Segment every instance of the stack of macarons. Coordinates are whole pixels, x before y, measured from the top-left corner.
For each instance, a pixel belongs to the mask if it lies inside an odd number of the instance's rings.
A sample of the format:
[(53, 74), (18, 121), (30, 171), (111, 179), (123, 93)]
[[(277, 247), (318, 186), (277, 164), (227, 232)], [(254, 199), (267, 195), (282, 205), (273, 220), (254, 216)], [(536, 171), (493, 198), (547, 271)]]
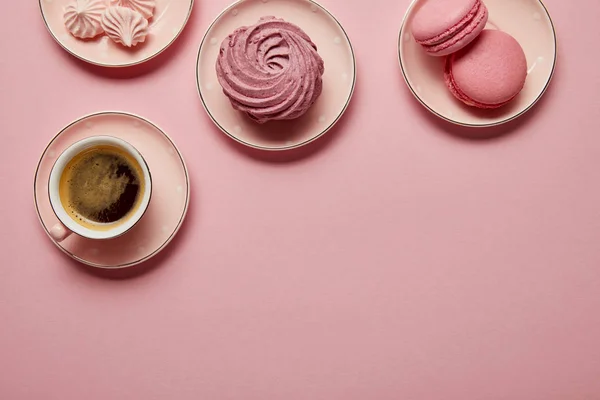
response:
[(525, 53), (516, 39), (503, 31), (484, 29), (488, 20), (488, 9), (482, 0), (422, 0), (426, 1), (417, 12), (412, 22), (412, 33), (415, 40), (431, 56), (446, 56), (444, 75), (446, 84), (453, 95), (467, 105), (483, 109), (492, 109), (504, 106), (516, 97), (524, 87), (527, 75), (527, 63)]

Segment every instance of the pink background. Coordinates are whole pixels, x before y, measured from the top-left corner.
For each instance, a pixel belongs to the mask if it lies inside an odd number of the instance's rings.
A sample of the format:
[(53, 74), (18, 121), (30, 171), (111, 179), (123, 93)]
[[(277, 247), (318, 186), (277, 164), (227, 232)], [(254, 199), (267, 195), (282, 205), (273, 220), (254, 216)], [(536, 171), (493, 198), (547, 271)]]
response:
[[(428, 115), (406, 89), (397, 62), (397, 33), (409, 0), (323, 1), (342, 22), (353, 40), (359, 64), (359, 82), (351, 108), (334, 131), (308, 148), (291, 154), (263, 154), (243, 149), (216, 129), (200, 105), (194, 79), (197, 49), (205, 29), (228, 1), (198, 0), (189, 25), (177, 44), (149, 65), (137, 70), (107, 71), (87, 66), (66, 54), (46, 32), (35, 0), (6, 2), (0, 27), (0, 126), (3, 154), (0, 158), (1, 211), (0, 294), (0, 400), (126, 399), (287, 400), (441, 399), (580, 400), (600, 399), (600, 189), (600, 125), (594, 116), (600, 108), (600, 70), (595, 61), (600, 3), (595, 0), (564, 1), (546, 0), (559, 34), (559, 67), (550, 91), (531, 113), (505, 128), (483, 131), (456, 129)], [(104, 273), (77, 264), (58, 251), (42, 232), (32, 202), (33, 173), (40, 153), (55, 133), (78, 116), (105, 109), (123, 109), (150, 118), (169, 133), (186, 156), (193, 184), (191, 209), (186, 224), (173, 244), (153, 262), (124, 273)]]

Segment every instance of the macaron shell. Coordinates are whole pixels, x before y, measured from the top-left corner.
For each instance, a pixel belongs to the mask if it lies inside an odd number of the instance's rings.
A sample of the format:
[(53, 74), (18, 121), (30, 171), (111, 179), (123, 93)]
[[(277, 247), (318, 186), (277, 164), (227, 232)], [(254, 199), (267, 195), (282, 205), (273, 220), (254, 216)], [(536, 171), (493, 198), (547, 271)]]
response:
[(418, 42), (426, 41), (444, 33), (459, 24), (477, 5), (479, 0), (427, 0), (414, 17), (412, 24), (412, 32), (415, 39)]
[(473, 102), (457, 89), (454, 83), (451, 72), (451, 63), (449, 58), (448, 58), (445, 65), (444, 78), (446, 84), (453, 96), (460, 100), (464, 103), (471, 106), (476, 106)]
[(484, 29), (488, 20), (488, 9), (482, 2), (477, 13), (470, 23), (454, 36), (444, 42), (434, 46), (423, 46), (428, 54), (435, 56), (445, 56), (456, 52), (469, 45)]
[(456, 96), (456, 91), (471, 101), (472, 105), (500, 106), (511, 100), (523, 89), (527, 76), (527, 62), (525, 54), (517, 40), (507, 33), (497, 30), (483, 30), (477, 39), (468, 46), (450, 56), (446, 80), (450, 79), (455, 88), (449, 87)]
[(488, 104), (480, 103), (471, 98), (467, 96), (456, 86), (452, 76), (451, 69), (451, 61), (449, 56), (445, 63), (444, 78), (446, 85), (453, 96), (463, 102), (464, 104), (482, 109), (494, 109), (499, 108), (509, 103), (516, 95), (508, 101), (502, 103), (494, 104)]

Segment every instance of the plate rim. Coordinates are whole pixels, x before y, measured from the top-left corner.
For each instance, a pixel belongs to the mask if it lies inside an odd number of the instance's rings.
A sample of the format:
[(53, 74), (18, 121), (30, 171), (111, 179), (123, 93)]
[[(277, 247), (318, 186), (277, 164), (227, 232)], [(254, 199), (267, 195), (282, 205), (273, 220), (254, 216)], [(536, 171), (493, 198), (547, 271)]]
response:
[(340, 22), (330, 11), (315, 0), (303, 0), (320, 8), (330, 16), (340, 28), (346, 38), (349, 45), (352, 57), (353, 73), (353, 79), (350, 92), (343, 108), (334, 121), (326, 128), (317, 135), (297, 144), (287, 145), (280, 147), (269, 147), (257, 145), (243, 140), (226, 130), (215, 118), (211, 113), (202, 94), (200, 83), (200, 61), (201, 53), (209, 34), (216, 23), (228, 12), (242, 3), (249, 0), (237, 0), (228, 6), (216, 16), (212, 22), (206, 30), (199, 47), (197, 58), (195, 71), (197, 91), (204, 109), (212, 121), (226, 136), (243, 145), (258, 150), (271, 152), (286, 151), (296, 149), (307, 145), (319, 139), (331, 130), (343, 116), (347, 110), (353, 97), (356, 88), (357, 76), (357, 64), (355, 51), (349, 35)]
[(46, 0), (39, 0), (38, 2), (41, 15), (47, 30), (57, 44), (64, 50), (72, 56), (89, 64), (105, 68), (124, 68), (136, 66), (147, 62), (157, 57), (169, 48), (180, 36), (189, 22), (195, 1), (196, 0), (190, 0), (190, 6), (186, 17), (180, 29), (173, 39), (166, 45), (156, 52), (140, 61), (122, 64), (117, 64), (103, 63), (90, 60), (68, 49), (51, 30), (45, 15), (42, 2)]
[[(40, 156), (35, 170), (33, 182), (33, 198), (37, 216), (42, 228), (52, 243), (60, 250), (74, 260), (91, 267), (107, 270), (115, 270), (129, 268), (143, 263), (153, 258), (168, 246), (175, 237), (181, 228), (187, 216), (189, 209), (191, 194), (191, 182), (188, 168), (184, 158), (179, 149), (169, 135), (157, 125), (148, 119), (139, 115), (130, 112), (111, 110), (107, 110), (90, 113), (82, 116), (72, 121), (59, 130), (57, 134), (53, 136), (44, 149)], [(53, 143), (68, 129), (75, 125), (93, 117), (103, 116), (101, 115), (117, 115), (135, 118), (149, 124), (160, 132), (171, 144), (175, 150), (183, 166), (186, 180), (186, 202), (177, 226), (166, 241), (158, 248), (148, 255), (139, 260), (129, 263), (112, 266), (108, 266), (91, 262), (77, 256), (61, 246), (52, 238), (42, 219), (38, 204), (38, 200), (36, 190), (39, 170), (44, 157)]]
[(474, 124), (461, 122), (445, 116), (439, 113), (429, 106), (416, 92), (411, 85), (408, 80), (407, 74), (404, 67), (401, 49), (403, 32), (409, 15), (413, 8), (419, 0), (412, 0), (403, 18), (398, 37), (397, 47), (398, 59), (403, 78), (410, 91), (420, 104), (426, 108), (431, 113), (441, 119), (455, 125), (470, 128), (488, 128), (503, 125), (519, 118), (532, 109), (542, 98), (548, 89), (555, 73), (558, 55), (558, 42), (555, 25), (548, 9), (542, 0), (536, 0), (543, 8), (549, 20), (552, 31), (554, 48), (554, 55), (552, 63), (552, 68), (544, 87), (533, 101), (524, 109), (518, 113), (502, 120), (490, 123)]

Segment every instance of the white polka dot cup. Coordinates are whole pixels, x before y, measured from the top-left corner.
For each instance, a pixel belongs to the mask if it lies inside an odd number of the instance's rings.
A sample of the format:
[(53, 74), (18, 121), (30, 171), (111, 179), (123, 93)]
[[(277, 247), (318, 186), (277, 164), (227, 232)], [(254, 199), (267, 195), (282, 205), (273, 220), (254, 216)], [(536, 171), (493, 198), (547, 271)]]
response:
[[(147, 163), (137, 149), (124, 140), (109, 136), (93, 136), (77, 142), (66, 149), (58, 158), (51, 171), (48, 186), (48, 193), (51, 206), (60, 222), (53, 226), (49, 231), (50, 236), (57, 242), (61, 242), (74, 233), (84, 238), (102, 240), (112, 239), (123, 235), (135, 226), (144, 215), (150, 203), (152, 192), (152, 179)], [(73, 160), (86, 152), (99, 147), (113, 148), (124, 154), (127, 158), (136, 163), (140, 170), (141, 190), (137, 195), (137, 199), (129, 212), (118, 220), (108, 223), (101, 223), (87, 219), (80, 215), (75, 215), (68, 211), (61, 196), (61, 181), (65, 180), (63, 176)]]

